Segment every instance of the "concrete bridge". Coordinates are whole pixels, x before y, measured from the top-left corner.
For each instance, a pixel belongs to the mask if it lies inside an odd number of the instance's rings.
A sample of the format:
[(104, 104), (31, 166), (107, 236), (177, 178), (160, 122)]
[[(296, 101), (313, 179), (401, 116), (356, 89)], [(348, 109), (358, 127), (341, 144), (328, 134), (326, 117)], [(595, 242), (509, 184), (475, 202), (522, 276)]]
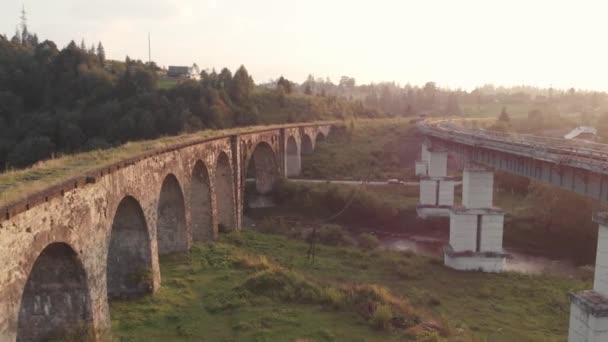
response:
[(88, 332), (94, 340), (108, 340), (112, 336), (108, 299), (133, 297), (153, 293), (161, 286), (159, 255), (188, 251), (193, 242), (215, 240), (219, 228), (240, 230), (243, 205), (245, 176), (249, 165), (253, 165), (257, 191), (262, 194), (270, 192), (279, 178), (299, 175), (301, 168), (301, 155), (313, 152), (317, 142), (329, 134), (332, 125), (308, 125), (304, 124), (200, 140), (145, 154), (75, 178), (0, 209), (0, 318), (0, 341), (45, 341), (68, 332), (77, 332), (81, 336)]
[[(438, 216), (450, 216), (450, 234), (449, 243), (444, 252), (444, 262), (446, 266), (460, 270), (480, 270), (490, 272), (501, 272), (507, 260), (502, 248), (504, 212), (493, 205), (494, 170), (499, 170), (545, 182), (575, 192), (602, 202), (608, 202), (608, 145), (603, 144), (518, 134), (494, 132), (480, 129), (470, 129), (449, 120), (429, 120), (418, 123), (418, 129), (426, 137), (422, 147), (421, 160), (416, 162), (416, 172), (420, 179), (420, 197), (418, 212), (421, 217)], [(608, 341), (608, 214), (600, 213), (593, 218), (599, 225), (599, 231), (593, 290), (570, 293), (571, 303), (568, 341), (573, 342), (591, 342)], [(454, 178), (448, 177), (447, 170), (448, 153), (452, 153), (463, 161), (462, 204), (454, 204)]]

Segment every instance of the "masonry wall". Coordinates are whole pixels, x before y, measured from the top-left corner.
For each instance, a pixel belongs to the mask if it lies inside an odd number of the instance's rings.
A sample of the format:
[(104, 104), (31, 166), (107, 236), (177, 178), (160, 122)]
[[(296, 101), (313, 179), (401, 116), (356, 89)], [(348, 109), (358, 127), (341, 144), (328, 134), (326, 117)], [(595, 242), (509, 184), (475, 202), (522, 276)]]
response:
[[(60, 242), (70, 247), (84, 270), (91, 309), (91, 321), (98, 340), (106, 340), (111, 333), (106, 281), (107, 260), (113, 222), (119, 204), (127, 195), (136, 200), (143, 213), (149, 240), (148, 251), (151, 260), (150, 285), (153, 291), (161, 285), (161, 277), (158, 261), (157, 223), (160, 193), (163, 182), (169, 175), (174, 175), (180, 187), (185, 209), (185, 227), (190, 245), (192, 239), (191, 208), (193, 170), (197, 161), (203, 164), (209, 176), (210, 208), (213, 235), (217, 236), (218, 212), (216, 186), (216, 164), (219, 156), (226, 155), (232, 169), (231, 189), (228, 196), (234, 196), (235, 206), (233, 213), (236, 229), (240, 228), (242, 209), (242, 163), (247, 160), (248, 143), (254, 144), (260, 141), (265, 141), (274, 146), (278, 165), (283, 165), (283, 150), (280, 145), (283, 132), (278, 129), (249, 134), (243, 139), (239, 136), (221, 138), (170, 150), (141, 159), (135, 159), (98, 171), (87, 179), (86, 183), (76, 182), (72, 188), (64, 184), (59, 195), (58, 189), (36, 195), (43, 200), (35, 203), (21, 202), (18, 209), (11, 207), (3, 209), (0, 224), (0, 285), (0, 341), (13, 341), (17, 338), (18, 318), (24, 288), (31, 270), (41, 252), (51, 244)], [(310, 132), (329, 132), (330, 126), (305, 127)], [(285, 175), (282, 167), (279, 174)]]

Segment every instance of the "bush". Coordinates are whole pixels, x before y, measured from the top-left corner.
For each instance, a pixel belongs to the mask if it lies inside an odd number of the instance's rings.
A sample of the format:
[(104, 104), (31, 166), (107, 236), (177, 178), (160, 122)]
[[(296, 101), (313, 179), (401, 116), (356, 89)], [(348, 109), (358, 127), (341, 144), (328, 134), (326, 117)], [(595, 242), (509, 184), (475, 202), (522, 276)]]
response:
[(391, 307), (388, 305), (378, 305), (370, 318), (370, 322), (373, 328), (380, 330), (388, 329), (393, 316)]
[[(351, 246), (355, 245), (355, 241), (350, 235), (342, 226), (329, 224), (321, 227), (317, 228), (316, 233), (316, 241), (322, 244), (330, 246)], [(313, 232), (311, 232), (306, 240), (311, 241)]]
[(359, 235), (359, 247), (365, 250), (373, 250), (379, 247), (380, 243), (380, 242), (377, 237), (371, 234), (367, 233), (363, 233)]
[(290, 302), (309, 303), (317, 303), (322, 301), (322, 291), (320, 287), (304, 278), (304, 277), (294, 272), (279, 268), (275, 268), (258, 272), (249, 277), (242, 286), (246, 290), (259, 295), (265, 295), (269, 297)]

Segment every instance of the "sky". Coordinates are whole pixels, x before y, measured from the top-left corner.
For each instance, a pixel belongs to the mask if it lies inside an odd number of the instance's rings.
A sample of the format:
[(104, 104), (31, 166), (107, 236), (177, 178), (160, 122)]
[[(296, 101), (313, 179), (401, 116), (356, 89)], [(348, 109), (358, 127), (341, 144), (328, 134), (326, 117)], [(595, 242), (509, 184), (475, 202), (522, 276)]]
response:
[(470, 89), (489, 83), (500, 85), (531, 85), (545, 87), (608, 90), (608, 5), (608, 1), (480, 0), (303, 0), (102, 0), (2, 0), (0, 7), (0, 32), (12, 36), (19, 21), (20, 10), (25, 4), (29, 29), (43, 39), (53, 40), (62, 48), (72, 39), (78, 42), (83, 38), (88, 45), (101, 40), (109, 58), (123, 60), (126, 55), (136, 59), (148, 60), (148, 32), (152, 38), (152, 58), (159, 66), (198, 64), (202, 69), (227, 67), (234, 71), (243, 63), (258, 84), (283, 76), (300, 83), (310, 74), (337, 82), (341, 76), (355, 77), (358, 84), (383, 81), (421, 85), (431, 80), (444, 87)]

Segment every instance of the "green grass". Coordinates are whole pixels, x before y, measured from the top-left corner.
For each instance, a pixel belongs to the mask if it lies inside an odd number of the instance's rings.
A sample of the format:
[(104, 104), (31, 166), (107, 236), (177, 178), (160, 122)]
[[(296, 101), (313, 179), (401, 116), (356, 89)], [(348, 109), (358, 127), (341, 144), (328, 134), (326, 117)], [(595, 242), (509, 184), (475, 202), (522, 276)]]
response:
[(313, 154), (302, 157), (302, 177), (317, 179), (353, 179), (386, 180), (392, 178), (406, 179), (414, 176), (414, 161), (420, 150), (420, 140), (417, 136), (415, 128), (406, 117), (397, 119), (371, 120), (358, 120), (354, 122), (354, 126), (341, 134), (333, 134), (325, 141), (317, 145)]
[(161, 89), (170, 89), (175, 87), (178, 83), (176, 79), (166, 78), (161, 78), (158, 83), (158, 87)]
[(222, 237), (219, 243), (194, 246), (190, 254), (161, 259), (163, 286), (156, 294), (138, 300), (110, 303), (114, 337), (123, 341), (164, 341), (173, 340), (196, 341), (374, 341), (408, 340), (402, 329), (375, 330), (372, 317), (367, 319), (352, 308), (327, 306), (320, 303), (289, 300), (273, 291), (255, 293), (255, 287), (243, 285), (270, 264), (318, 286), (337, 289), (358, 284), (376, 284), (387, 289), (387, 295), (409, 303), (425, 319), (434, 318), (451, 332), (450, 341), (565, 341), (569, 308), (567, 290), (589, 288), (590, 284), (580, 281), (555, 277), (514, 274), (491, 274), (455, 271), (445, 268), (439, 260), (416, 256), (408, 253), (374, 251), (366, 252), (358, 249), (318, 246), (315, 263), (311, 264), (306, 257), (308, 244), (278, 236), (247, 231)]

